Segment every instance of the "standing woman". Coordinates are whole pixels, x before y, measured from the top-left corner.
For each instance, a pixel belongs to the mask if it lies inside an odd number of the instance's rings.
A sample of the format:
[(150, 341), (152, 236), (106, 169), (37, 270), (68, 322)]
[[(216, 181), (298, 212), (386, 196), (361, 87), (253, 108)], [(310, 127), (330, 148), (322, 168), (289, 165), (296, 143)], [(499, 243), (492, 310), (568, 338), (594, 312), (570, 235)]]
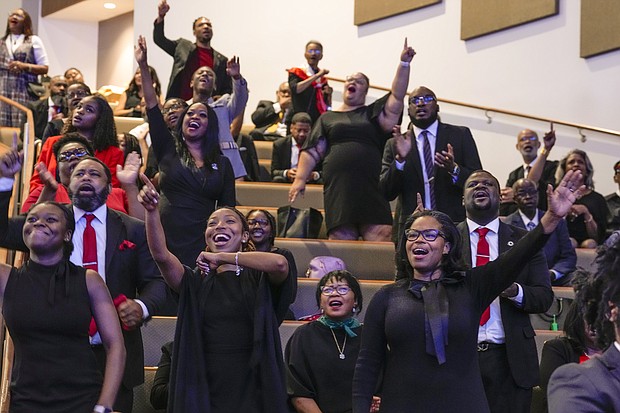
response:
[[(23, 9), (19, 8), (9, 14), (5, 35), (0, 41), (0, 94), (25, 106), (28, 102), (37, 100), (37, 97), (32, 97), (28, 92), (28, 84), (38, 81), (38, 75), (47, 75), (49, 62), (44, 46), (40, 38), (33, 33), (31, 16)], [(24, 117), (22, 111), (0, 102), (0, 126), (21, 127)]]
[[(111, 107), (102, 95), (97, 94), (82, 98), (75, 107), (70, 122), (64, 125), (61, 135), (49, 137), (45, 142), (41, 150), (37, 163), (43, 162), (51, 174), (56, 175), (57, 161), (53, 149), (54, 144), (67, 133), (76, 132), (89, 141), (95, 150), (94, 156), (107, 165), (112, 174), (111, 182), (113, 187), (121, 188), (120, 182), (116, 176), (117, 165), (124, 165), (124, 155), (119, 146), (114, 119)], [(30, 191), (43, 184), (36, 169), (30, 179)]]
[(585, 186), (577, 186), (581, 172), (569, 171), (554, 192), (548, 191), (548, 208), (537, 227), (522, 238), (508, 251), (486, 265), (468, 269), (463, 267), (461, 256), (461, 235), (451, 220), (445, 213), (429, 210), (414, 213), (407, 221), (403, 241), (400, 245), (397, 257), (404, 257), (408, 277), (384, 287), (374, 295), (365, 315), (364, 333), (353, 380), (353, 413), (365, 413), (369, 410), (378, 375), (383, 365), (381, 413), (420, 412), (460, 412), (483, 413), (490, 412), (481, 377), (476, 344), (480, 318), (483, 312), (494, 299), (513, 282), (531, 257), (543, 247), (548, 237), (567, 214), (575, 201), (585, 190)]
[[(27, 214), (22, 233), (25, 244), (29, 250), (29, 259), (19, 270), (0, 263), (0, 297), (2, 312), (14, 343), (15, 355), (10, 392), (10, 413), (62, 412), (91, 413), (97, 405), (108, 407), (113, 405), (123, 374), (125, 358), (125, 349), (117, 313), (105, 283), (97, 272), (73, 265), (69, 260), (73, 247), (72, 240), (75, 224), (71, 210), (55, 202), (45, 202), (34, 205)], [(97, 323), (107, 355), (104, 378), (100, 373), (89, 342), (88, 332), (92, 316)], [(21, 168), (23, 160), (15, 149), (0, 158), (0, 177), (10, 177)]]
[(399, 123), (403, 108), (403, 101), (409, 81), (410, 65), (415, 53), (406, 40), (390, 93), (366, 107), (365, 101), (369, 86), (369, 78), (361, 72), (347, 77), (343, 97), (344, 103), (336, 110), (323, 113), (314, 126), (310, 137), (304, 144), (300, 156), (297, 174), (289, 192), (289, 201), (293, 202), (299, 195), (303, 195), (307, 180), (319, 161), (323, 160), (325, 217), (329, 239), (356, 240), (360, 237), (369, 241), (390, 241), (392, 218), (389, 204), (379, 190), (379, 179), (384, 146), (394, 126)]
[(135, 56), (141, 70), (143, 91), (146, 103), (153, 150), (159, 166), (160, 174), (159, 185), (161, 193), (160, 211), (169, 250), (185, 265), (194, 266), (196, 259), (205, 246), (204, 233), (209, 215), (219, 206), (235, 206), (234, 176), (231, 164), (225, 156), (221, 155), (218, 137), (218, 126), (216, 114), (208, 105), (201, 103), (193, 103), (181, 115), (173, 133), (167, 128), (148, 69), (146, 40), (140, 35), (135, 52)]
[(213, 413), (243, 412), (248, 413), (287, 413), (283, 362), (278, 328), (293, 298), (293, 286), (296, 281), (291, 275), (287, 260), (279, 254), (254, 251), (254, 246), (250, 239), (248, 224), (242, 214), (234, 208), (224, 207), (216, 210), (210, 215), (204, 236), (207, 244), (206, 252), (201, 253), (197, 261), (198, 267), (193, 271), (168, 250), (157, 207), (159, 196), (153, 185), (142, 175), (145, 185), (140, 192), (139, 198), (146, 210), (146, 229), (149, 248), (166, 282), (180, 296), (177, 326), (175, 335), (169, 391), (168, 413), (208, 412)]

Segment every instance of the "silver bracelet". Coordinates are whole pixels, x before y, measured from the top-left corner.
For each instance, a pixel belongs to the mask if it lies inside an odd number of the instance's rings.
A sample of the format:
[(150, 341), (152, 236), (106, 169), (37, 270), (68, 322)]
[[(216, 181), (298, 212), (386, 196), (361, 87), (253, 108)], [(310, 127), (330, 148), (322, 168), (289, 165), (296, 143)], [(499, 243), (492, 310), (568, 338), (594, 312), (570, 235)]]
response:
[(400, 61), (400, 66), (405, 67), (410, 67), (410, 62), (402, 61)]
[(239, 255), (239, 251), (237, 251), (235, 255), (235, 260), (236, 270), (235, 272), (237, 277), (239, 277), (242, 269), (239, 265), (238, 260)]

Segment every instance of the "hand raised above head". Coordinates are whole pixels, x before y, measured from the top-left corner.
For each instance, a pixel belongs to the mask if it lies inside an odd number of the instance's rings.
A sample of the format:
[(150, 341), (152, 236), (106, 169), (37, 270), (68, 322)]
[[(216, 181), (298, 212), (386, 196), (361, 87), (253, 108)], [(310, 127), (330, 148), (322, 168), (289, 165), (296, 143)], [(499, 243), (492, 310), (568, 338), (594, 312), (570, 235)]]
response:
[(140, 173), (140, 178), (144, 184), (138, 195), (138, 200), (143, 206), (147, 212), (151, 212), (156, 210), (158, 205), (159, 195), (152, 182), (142, 173)]
[(134, 48), (134, 52), (135, 58), (138, 64), (145, 63), (146, 65), (147, 61), (147, 47), (146, 40), (143, 35), (139, 35), (138, 37), (136, 46)]
[(166, 0), (161, 0), (158, 5), (158, 16), (163, 19), (167, 13), (170, 9), (170, 5), (168, 4)]
[(240, 78), (240, 67), (239, 58), (235, 56), (234, 56), (230, 59), (229, 59), (226, 65), (226, 73), (233, 78), (236, 79)]
[(552, 126), (551, 130), (545, 134), (543, 138), (544, 148), (545, 150), (550, 151), (554, 146), (556, 142), (556, 136)]
[(412, 47), (408, 46), (408, 43), (407, 38), (405, 38), (403, 51), (402, 49), (400, 60), (403, 62), (411, 62), (416, 53), (414, 49)]

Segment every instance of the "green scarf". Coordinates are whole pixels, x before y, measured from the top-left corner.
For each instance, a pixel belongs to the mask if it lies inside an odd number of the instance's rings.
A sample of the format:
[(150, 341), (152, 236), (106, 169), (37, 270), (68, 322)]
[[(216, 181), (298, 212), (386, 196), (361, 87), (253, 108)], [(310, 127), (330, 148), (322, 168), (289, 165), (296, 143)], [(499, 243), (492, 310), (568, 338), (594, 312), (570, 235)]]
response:
[(357, 337), (357, 334), (351, 329), (361, 326), (361, 323), (355, 318), (350, 318), (344, 321), (335, 321), (328, 318), (323, 314), (317, 321), (328, 327), (332, 329), (344, 329), (344, 330), (350, 338)]

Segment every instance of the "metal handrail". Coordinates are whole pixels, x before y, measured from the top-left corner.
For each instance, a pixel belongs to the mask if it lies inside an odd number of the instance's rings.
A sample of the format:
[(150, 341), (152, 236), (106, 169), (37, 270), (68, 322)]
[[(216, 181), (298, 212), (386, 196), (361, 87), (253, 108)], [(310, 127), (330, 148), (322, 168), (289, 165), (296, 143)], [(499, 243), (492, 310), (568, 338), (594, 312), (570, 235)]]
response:
[[(443, 103), (485, 111), (484, 112), (490, 124), (492, 120), (490, 112), (534, 120), (544, 122), (555, 125), (561, 125), (576, 128), (581, 136), (582, 141), (585, 141), (585, 136), (582, 131), (586, 130), (620, 137), (620, 131), (618, 131), (581, 124), (554, 119), (533, 115), (485, 106), (467, 103), (449, 99), (438, 98), (437, 101)], [(389, 92), (390, 89), (382, 86), (370, 85), (369, 87), (373, 89)], [(327, 77), (328, 80), (344, 83), (344, 79), (331, 77)]]

